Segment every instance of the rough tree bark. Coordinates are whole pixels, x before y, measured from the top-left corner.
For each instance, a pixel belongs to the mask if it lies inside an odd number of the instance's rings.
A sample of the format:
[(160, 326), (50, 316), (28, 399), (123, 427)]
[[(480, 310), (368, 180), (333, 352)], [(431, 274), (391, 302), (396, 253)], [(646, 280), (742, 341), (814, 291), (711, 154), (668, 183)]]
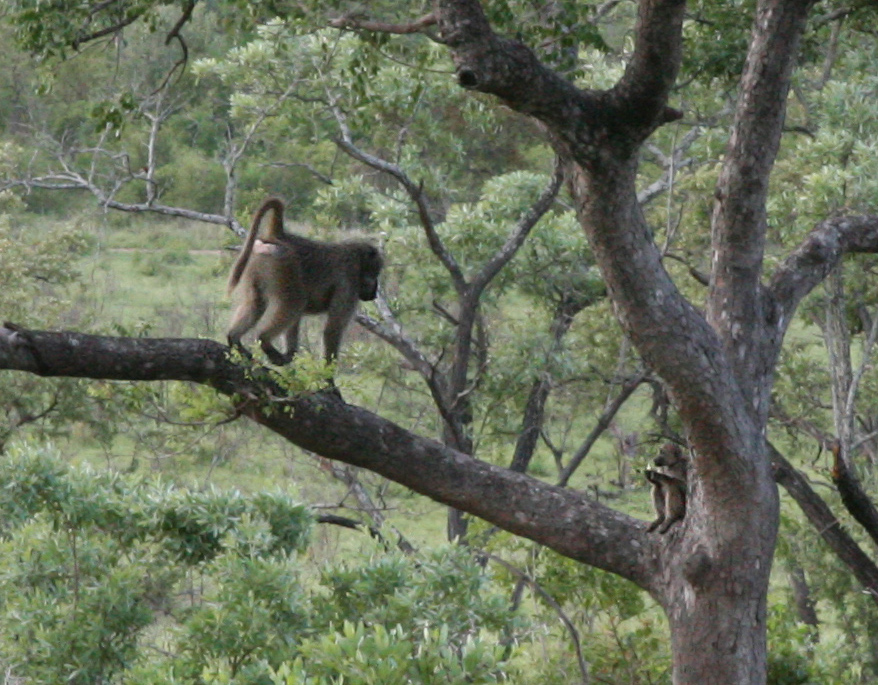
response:
[(581, 223), (590, 239), (620, 321), (644, 359), (666, 382), (694, 450), (690, 509), (681, 535), (670, 537), (660, 553), (661, 584), (655, 594), (668, 613), (672, 631), (675, 682), (762, 682), (766, 667), (765, 620), (767, 585), (778, 522), (778, 501), (764, 439), (773, 370), (788, 317), (779, 316), (776, 295), (761, 285), (768, 178), (778, 148), (790, 75), (811, 2), (768, 0), (759, 3), (726, 161), (718, 183), (712, 224), (713, 260), (706, 318), (681, 296), (665, 270), (636, 201), (637, 150), (656, 127), (674, 116), (666, 102), (679, 65), (684, 1), (644, 0), (640, 6), (634, 54), (619, 84), (601, 93), (576, 91), (538, 63), (522, 46), (493, 34), (477, 2), (450, 0), (436, 3), (441, 34), (453, 53), (460, 85), (496, 95), (513, 108), (543, 121), (558, 153), (568, 162), (568, 182)]
[(766, 676), (766, 595), (778, 524), (778, 500), (765, 433), (773, 375), (785, 331), (798, 304), (849, 252), (878, 252), (878, 217), (837, 217), (821, 223), (764, 283), (765, 203), (769, 176), (777, 153), (790, 78), (811, 0), (759, 0), (731, 138), (717, 185), (712, 225), (712, 267), (705, 314), (683, 297), (666, 271), (637, 202), (636, 181), (639, 150), (654, 129), (681, 116), (667, 102), (680, 62), (684, 0), (640, 0), (634, 52), (621, 81), (606, 91), (580, 90), (542, 65), (523, 44), (494, 34), (477, 0), (436, 0), (433, 13), (417, 21), (418, 27), (436, 26), (454, 61), (460, 86), (496, 96), (512, 108), (541, 122), (562, 162), (579, 220), (590, 240), (620, 323), (650, 369), (665, 381), (693, 449), (690, 502), (686, 519), (665, 536), (645, 533), (646, 525), (573, 491), (478, 461), (454, 449), (420, 437), (329, 394), (286, 398), (283, 389), (230, 363), (224, 346), (205, 340), (137, 340), (0, 328), (0, 367), (38, 374), (133, 380), (185, 380), (208, 384), (235, 398), (240, 412), (312, 452), (374, 471), (423, 494), (547, 546), (568, 557), (623, 576), (651, 593), (663, 606), (671, 623), (674, 683), (764, 683)]
[[(683, 528), (660, 548), (660, 583), (652, 591), (667, 611), (672, 631), (675, 683), (752, 683), (764, 681), (766, 668), (765, 618), (767, 586), (778, 523), (778, 500), (764, 438), (774, 370), (790, 315), (804, 292), (792, 282), (801, 278), (810, 285), (826, 274), (827, 261), (806, 265), (800, 260), (806, 245), (778, 270), (772, 287), (762, 286), (768, 182), (780, 140), (792, 70), (811, 3), (807, 0), (762, 0), (758, 4), (731, 137), (718, 183), (712, 223), (713, 261), (705, 316), (684, 299), (668, 275), (636, 200), (637, 153), (646, 138), (661, 124), (676, 117), (667, 99), (680, 64), (683, 0), (641, 0), (633, 56), (620, 82), (603, 92), (577, 90), (540, 64), (524, 46), (494, 34), (476, 0), (438, 0), (435, 7), (441, 36), (453, 55), (460, 86), (495, 95), (511, 107), (544, 123), (557, 153), (568, 164), (567, 179), (581, 224), (588, 235), (621, 324), (648, 365), (665, 380), (693, 450), (690, 509)], [(808, 244), (821, 243), (819, 227)]]

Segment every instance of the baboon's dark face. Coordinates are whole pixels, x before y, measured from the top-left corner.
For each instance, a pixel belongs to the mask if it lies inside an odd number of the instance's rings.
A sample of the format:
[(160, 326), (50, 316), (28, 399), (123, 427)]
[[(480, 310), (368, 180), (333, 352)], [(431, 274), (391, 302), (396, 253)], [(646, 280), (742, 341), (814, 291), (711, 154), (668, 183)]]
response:
[(361, 301), (369, 301), (373, 300), (377, 297), (378, 285), (378, 280), (383, 264), (382, 258), (378, 249), (372, 246), (363, 246), (360, 257), (361, 261), (358, 288), (358, 296)]

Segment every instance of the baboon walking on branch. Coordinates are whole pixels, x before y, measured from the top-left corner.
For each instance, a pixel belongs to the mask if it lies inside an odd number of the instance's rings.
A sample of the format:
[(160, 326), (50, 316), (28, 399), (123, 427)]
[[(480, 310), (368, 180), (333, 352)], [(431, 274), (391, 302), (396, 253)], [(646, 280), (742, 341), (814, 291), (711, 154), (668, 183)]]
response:
[[(285, 231), (283, 223), (284, 204), (278, 198), (268, 198), (256, 211), (247, 238), (230, 273), (228, 288), (237, 300), (227, 335), (230, 346), (242, 349), (241, 338), (253, 328), (262, 349), (273, 364), (287, 364), (297, 352), (300, 320), (305, 315), (327, 314), (323, 335), (325, 360), (330, 363), (337, 358), (342, 336), (360, 301), (374, 300), (377, 295), (378, 279), (383, 263), (379, 250), (374, 245), (361, 241), (333, 243), (317, 242)], [(259, 233), (264, 217), (270, 212), (271, 216), (267, 230), (261, 238)], [(272, 343), (282, 336), (284, 340), (284, 353), (280, 352)]]

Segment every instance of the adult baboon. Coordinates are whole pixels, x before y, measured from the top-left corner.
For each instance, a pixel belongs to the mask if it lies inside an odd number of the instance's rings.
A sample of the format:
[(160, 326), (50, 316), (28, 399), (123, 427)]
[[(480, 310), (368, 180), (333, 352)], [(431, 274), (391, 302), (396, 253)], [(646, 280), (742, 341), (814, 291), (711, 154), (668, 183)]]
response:
[[(288, 363), (297, 351), (301, 316), (326, 313), (327, 317), (323, 335), (325, 359), (330, 363), (337, 358), (341, 338), (355, 311), (358, 301), (374, 300), (377, 294), (378, 278), (383, 265), (380, 253), (375, 246), (363, 241), (332, 243), (319, 242), (285, 232), (283, 222), (283, 202), (276, 198), (268, 198), (256, 212), (246, 240), (230, 273), (228, 288), (237, 301), (227, 335), (230, 346), (242, 349), (241, 338), (254, 327), (261, 347), (271, 362), (280, 365)], [(258, 236), (263, 219), (270, 211), (272, 216), (264, 237)], [(285, 341), (283, 354), (272, 344), (282, 335)]]
[(659, 455), (653, 460), (654, 468), (647, 468), (644, 475), (652, 485), (653, 503), (657, 517), (648, 528), (649, 533), (656, 530), (661, 534), (666, 533), (674, 522), (681, 520), (685, 517), (686, 509), (688, 459), (681, 447), (673, 443), (666, 443), (660, 450)]

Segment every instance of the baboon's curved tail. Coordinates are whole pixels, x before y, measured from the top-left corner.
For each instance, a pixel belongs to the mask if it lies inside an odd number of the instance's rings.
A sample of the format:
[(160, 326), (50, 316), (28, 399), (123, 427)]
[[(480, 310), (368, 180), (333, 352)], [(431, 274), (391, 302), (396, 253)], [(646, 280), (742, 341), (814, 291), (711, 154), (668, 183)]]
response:
[(270, 240), (277, 240), (283, 233), (283, 218), (284, 206), (282, 201), (278, 198), (273, 197), (265, 200), (254, 215), (246, 240), (233, 266), (228, 280), (227, 289), (230, 294), (235, 289), (248, 262), (258, 235), (261, 223), (266, 213), (273, 210), (272, 218), (266, 237)]

